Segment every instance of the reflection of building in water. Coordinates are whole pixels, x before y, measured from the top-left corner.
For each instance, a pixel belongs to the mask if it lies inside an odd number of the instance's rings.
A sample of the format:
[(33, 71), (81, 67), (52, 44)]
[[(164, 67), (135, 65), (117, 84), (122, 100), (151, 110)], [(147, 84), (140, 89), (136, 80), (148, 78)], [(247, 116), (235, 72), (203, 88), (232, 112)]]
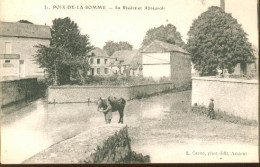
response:
[(44, 70), (37, 65), (34, 59), (34, 56), (36, 53), (37, 48), (33, 46), (40, 44), (49, 46), (51, 37), (50, 29), (48, 26), (23, 23), (0, 22), (0, 65), (1, 77), (30, 77), (34, 76), (38, 77), (44, 75)]
[(142, 117), (145, 118), (158, 118), (162, 117), (168, 113), (164, 111), (169, 111), (170, 107), (168, 106), (164, 106), (161, 104), (156, 103), (156, 104), (147, 103), (143, 103), (142, 108)]

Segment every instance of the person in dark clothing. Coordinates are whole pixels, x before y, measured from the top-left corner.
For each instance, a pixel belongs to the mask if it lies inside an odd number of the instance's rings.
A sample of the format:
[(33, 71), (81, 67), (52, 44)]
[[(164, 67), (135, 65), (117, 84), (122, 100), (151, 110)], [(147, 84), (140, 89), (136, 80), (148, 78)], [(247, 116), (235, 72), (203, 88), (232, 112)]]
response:
[(214, 105), (214, 99), (211, 98), (210, 100), (211, 100), (208, 108), (209, 112), (208, 115), (210, 118), (211, 119), (215, 119)]
[(106, 124), (110, 124), (111, 123), (112, 115), (112, 107), (109, 101), (110, 100), (106, 100), (106, 105), (107, 105), (105, 109), (103, 108), (98, 109), (98, 111), (104, 113), (105, 119)]

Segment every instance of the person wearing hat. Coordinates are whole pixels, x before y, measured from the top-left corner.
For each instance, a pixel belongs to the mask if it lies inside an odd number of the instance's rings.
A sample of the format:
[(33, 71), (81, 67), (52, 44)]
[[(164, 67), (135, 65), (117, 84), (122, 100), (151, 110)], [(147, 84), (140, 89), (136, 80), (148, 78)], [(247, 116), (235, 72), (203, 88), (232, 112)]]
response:
[(210, 102), (208, 109), (209, 111), (208, 115), (210, 118), (211, 119), (215, 119), (214, 106), (214, 99), (212, 98), (211, 97)]

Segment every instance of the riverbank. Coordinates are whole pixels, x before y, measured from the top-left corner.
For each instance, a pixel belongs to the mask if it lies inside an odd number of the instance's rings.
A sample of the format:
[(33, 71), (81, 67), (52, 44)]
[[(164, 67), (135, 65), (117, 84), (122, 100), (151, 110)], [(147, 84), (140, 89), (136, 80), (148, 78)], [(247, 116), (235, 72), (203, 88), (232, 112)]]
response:
[[(127, 101), (124, 113), (124, 122), (128, 127), (128, 133), (131, 140), (132, 150), (145, 155), (150, 155), (152, 163), (162, 162), (166, 163), (197, 162), (240, 162), (254, 162), (258, 152), (258, 127), (247, 126), (216, 120), (210, 120), (208, 117), (190, 112), (191, 108), (191, 91), (180, 92), (161, 94), (147, 98), (137, 99)], [(105, 124), (104, 115), (98, 112), (96, 104), (78, 103), (56, 104), (48, 104), (45, 99), (40, 99), (27, 105), (16, 105), (15, 112), (9, 111), (5, 111), (6, 115), (1, 119), (1, 157), (3, 163), (19, 163), (40, 152), (54, 144), (75, 136), (89, 129)], [(223, 157), (215, 156), (211, 157), (195, 156), (190, 157), (186, 155), (186, 151), (208, 151), (235, 151), (247, 152), (247, 156), (239, 156)], [(119, 114), (114, 111), (113, 116), (112, 123), (117, 123), (119, 119)]]
[[(257, 153), (258, 155), (258, 127), (238, 124), (217, 120), (211, 120), (206, 116), (191, 112), (190, 97), (189, 91), (185, 91), (172, 94), (164, 101), (173, 105), (167, 110), (163, 110), (163, 117), (152, 117), (141, 120), (137, 126), (129, 126), (129, 134), (132, 138), (132, 148), (138, 151), (144, 150), (142, 153), (151, 155), (151, 162), (157, 163), (164, 162), (198, 162), (252, 162), (258, 160)], [(203, 152), (207, 155), (210, 151), (217, 152), (214, 156), (194, 155), (188, 156), (187, 157), (187, 151), (192, 153), (193, 151), (198, 152)], [(247, 156), (234, 156), (221, 155), (221, 151), (229, 152), (230, 155), (234, 152), (246, 152)]]

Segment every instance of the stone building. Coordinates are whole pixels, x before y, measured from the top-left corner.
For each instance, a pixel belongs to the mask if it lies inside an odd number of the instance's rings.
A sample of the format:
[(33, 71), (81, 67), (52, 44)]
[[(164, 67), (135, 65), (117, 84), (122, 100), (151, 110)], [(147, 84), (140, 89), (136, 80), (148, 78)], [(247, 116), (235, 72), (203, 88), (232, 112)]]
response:
[(90, 70), (88, 74), (89, 75), (109, 75), (111, 74), (110, 67), (111, 62), (110, 58), (106, 53), (106, 52), (101, 49), (97, 47), (96, 47), (89, 53), (88, 58), (90, 66)]
[(118, 50), (120, 51), (116, 51), (111, 57), (111, 69), (113, 73), (117, 73), (122, 74), (128, 76), (137, 76), (142, 75), (142, 65), (141, 60), (142, 60), (140, 51), (138, 50)]
[(142, 50), (142, 56), (143, 76), (146, 77), (151, 77), (156, 80), (160, 80), (162, 77), (167, 78), (171, 80), (175, 83), (176, 87), (186, 83), (191, 82), (191, 61), (190, 54), (186, 51), (180, 47), (175, 45), (160, 41), (156, 40)]
[(44, 70), (37, 65), (34, 59), (34, 56), (36, 53), (37, 48), (33, 46), (40, 44), (45, 45), (49, 45), (51, 37), (50, 27), (42, 25), (38, 25), (22, 23), (4, 22), (0, 22), (0, 72), (1, 78), (6, 78), (11, 77), (17, 78), (17, 77), (21, 78), (26, 77), (40, 77), (44, 75)]

